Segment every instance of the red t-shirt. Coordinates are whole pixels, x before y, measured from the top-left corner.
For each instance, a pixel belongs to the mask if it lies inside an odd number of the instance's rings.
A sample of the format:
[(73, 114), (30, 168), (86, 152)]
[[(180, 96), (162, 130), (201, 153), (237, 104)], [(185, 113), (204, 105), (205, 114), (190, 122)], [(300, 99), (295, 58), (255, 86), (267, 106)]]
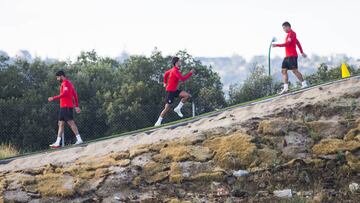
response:
[(62, 81), (60, 89), (60, 95), (54, 96), (53, 99), (55, 100), (60, 99), (60, 108), (66, 108), (64, 107), (70, 108), (74, 108), (73, 97), (75, 102), (75, 107), (78, 107), (78, 96), (76, 91), (73, 85), (69, 80), (66, 79)]
[(287, 35), (285, 41), (285, 43), (281, 44), (276, 44), (276, 46), (281, 47), (285, 47), (286, 57), (297, 56), (298, 56), (296, 49), (296, 47), (297, 45), (301, 53), (303, 53), (303, 51), (302, 47), (300, 43), (297, 39), (296, 34), (293, 30), (290, 30)]
[(192, 72), (190, 72), (184, 76), (181, 74), (178, 67), (174, 66), (173, 68), (165, 72), (164, 78), (164, 82), (166, 85), (166, 91), (176, 91), (178, 87), (179, 81), (179, 80), (184, 81), (188, 79), (192, 74)]

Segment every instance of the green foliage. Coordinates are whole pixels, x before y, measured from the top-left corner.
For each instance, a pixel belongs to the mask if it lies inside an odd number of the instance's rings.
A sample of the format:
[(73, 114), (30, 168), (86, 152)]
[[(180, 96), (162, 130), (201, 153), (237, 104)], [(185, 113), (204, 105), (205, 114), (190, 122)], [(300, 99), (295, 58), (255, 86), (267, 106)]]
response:
[(316, 142), (320, 141), (321, 140), (321, 136), (316, 132), (315, 131), (310, 129), (309, 132), (311, 138)]
[[(171, 56), (164, 56), (156, 48), (150, 57), (140, 56), (132, 56), (121, 63), (113, 59), (98, 56), (94, 50), (89, 52), (82, 52), (76, 61), (60, 61), (47, 63), (39, 59), (29, 62), (19, 59), (12, 63), (7, 63), (9, 59), (0, 59), (0, 114), (1, 118), (0, 125), (1, 142), (10, 143), (15, 147), (23, 152), (38, 150), (47, 148), (49, 143), (54, 141), (57, 129), (58, 102), (48, 103), (46, 98), (58, 94), (60, 85), (55, 76), (55, 72), (61, 69), (65, 70), (66, 75), (72, 82), (77, 90), (79, 97), (79, 102), (82, 112), (75, 117), (80, 133), (85, 140), (89, 140), (114, 134), (151, 126), (154, 124), (164, 104), (165, 91), (163, 85), (163, 73), (170, 68)], [(193, 67), (197, 73), (184, 84), (180, 88), (190, 91), (193, 96), (197, 109), (197, 113), (201, 113), (211, 111), (226, 105), (219, 76), (209, 67), (204, 66), (183, 50), (177, 54), (184, 61), (182, 70), (185, 74)], [(67, 127), (65, 132), (67, 143), (74, 142), (73, 134)], [(190, 116), (191, 109), (188, 104), (184, 109), (185, 116)], [(167, 121), (178, 119), (174, 114), (170, 114)]]
[[(318, 68), (317, 72), (316, 73), (304, 76), (304, 79), (308, 81), (311, 84), (318, 84), (335, 80), (341, 79), (342, 75), (341, 74), (341, 65), (338, 66), (333, 68), (329, 68), (326, 63), (322, 63)], [(348, 68), (351, 74), (351, 75), (358, 74), (360, 70), (356, 70), (353, 66), (349, 65), (347, 65)]]
[(241, 84), (237, 84), (230, 86), (229, 95), (229, 102), (232, 104), (240, 103), (257, 99), (275, 94), (280, 90), (281, 86), (280, 82), (276, 81), (271, 77), (265, 74), (265, 68), (254, 63), (254, 66), (250, 73), (249, 77)]

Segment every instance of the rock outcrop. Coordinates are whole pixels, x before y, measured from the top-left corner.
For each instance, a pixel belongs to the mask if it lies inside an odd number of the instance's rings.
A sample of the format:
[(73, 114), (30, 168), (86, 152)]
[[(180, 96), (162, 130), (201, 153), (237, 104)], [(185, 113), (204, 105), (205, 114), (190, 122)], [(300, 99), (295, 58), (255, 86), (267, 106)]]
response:
[[(15, 161), (1, 166), (0, 179), (0, 202), (167, 202), (171, 203), (186, 202), (281, 202), (281, 198), (274, 195), (274, 191), (291, 190), (291, 198), (295, 202), (360, 202), (360, 192), (354, 187), (349, 191), (349, 184), (355, 185), (360, 182), (360, 80), (352, 79), (342, 83), (318, 88), (290, 96), (281, 97), (263, 104), (226, 111), (218, 116), (207, 118), (173, 129), (160, 129), (151, 134), (140, 134), (134, 137), (119, 138), (78, 149), (77, 153), (70, 154), (72, 149), (41, 156), (42, 160), (33, 164), (29, 163), (30, 157)], [(65, 153), (72, 157), (64, 158)], [(234, 173), (240, 170), (247, 173)], [(49, 163), (43, 164), (47, 157)]]

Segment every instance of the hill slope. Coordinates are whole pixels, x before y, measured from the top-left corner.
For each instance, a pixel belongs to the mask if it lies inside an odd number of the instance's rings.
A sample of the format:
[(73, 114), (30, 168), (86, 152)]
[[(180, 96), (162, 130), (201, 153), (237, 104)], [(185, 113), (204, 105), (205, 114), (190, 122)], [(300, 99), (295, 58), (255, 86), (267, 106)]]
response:
[[(360, 191), (349, 191), (349, 183), (360, 183), (360, 118), (360, 78), (351, 79), (293, 94), (279, 97), (254, 105), (232, 109), (215, 116), (208, 117), (173, 128), (162, 128), (149, 133), (141, 133), (131, 136), (121, 137), (94, 143), (81, 147), (20, 158), (0, 166), (0, 201), (33, 202), (117, 202), (121, 201), (150, 202), (179, 202), (183, 201), (198, 202), (233, 202), (244, 201), (267, 202), (280, 200), (274, 194), (275, 190), (291, 189), (294, 201), (302, 201), (306, 199), (319, 202), (338, 201), (358, 202), (360, 198)], [(239, 177), (235, 172), (241, 169), (250, 173)]]

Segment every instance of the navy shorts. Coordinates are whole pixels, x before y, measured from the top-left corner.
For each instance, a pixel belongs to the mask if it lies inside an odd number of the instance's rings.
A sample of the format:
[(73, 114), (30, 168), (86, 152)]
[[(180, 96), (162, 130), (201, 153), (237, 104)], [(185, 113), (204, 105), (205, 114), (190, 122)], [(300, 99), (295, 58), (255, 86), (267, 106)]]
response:
[(69, 108), (65, 107), (66, 108), (60, 108), (58, 120), (61, 121), (65, 121), (65, 122), (73, 120), (73, 108)]
[(177, 90), (175, 91), (167, 91), (166, 98), (166, 102), (167, 104), (171, 104), (173, 103), (175, 98), (178, 97), (179, 97), (179, 96), (181, 92), (181, 90)]
[(282, 69), (292, 70), (294, 69), (298, 69), (298, 63), (297, 61), (298, 57), (294, 56), (292, 57), (285, 57), (282, 64)]

